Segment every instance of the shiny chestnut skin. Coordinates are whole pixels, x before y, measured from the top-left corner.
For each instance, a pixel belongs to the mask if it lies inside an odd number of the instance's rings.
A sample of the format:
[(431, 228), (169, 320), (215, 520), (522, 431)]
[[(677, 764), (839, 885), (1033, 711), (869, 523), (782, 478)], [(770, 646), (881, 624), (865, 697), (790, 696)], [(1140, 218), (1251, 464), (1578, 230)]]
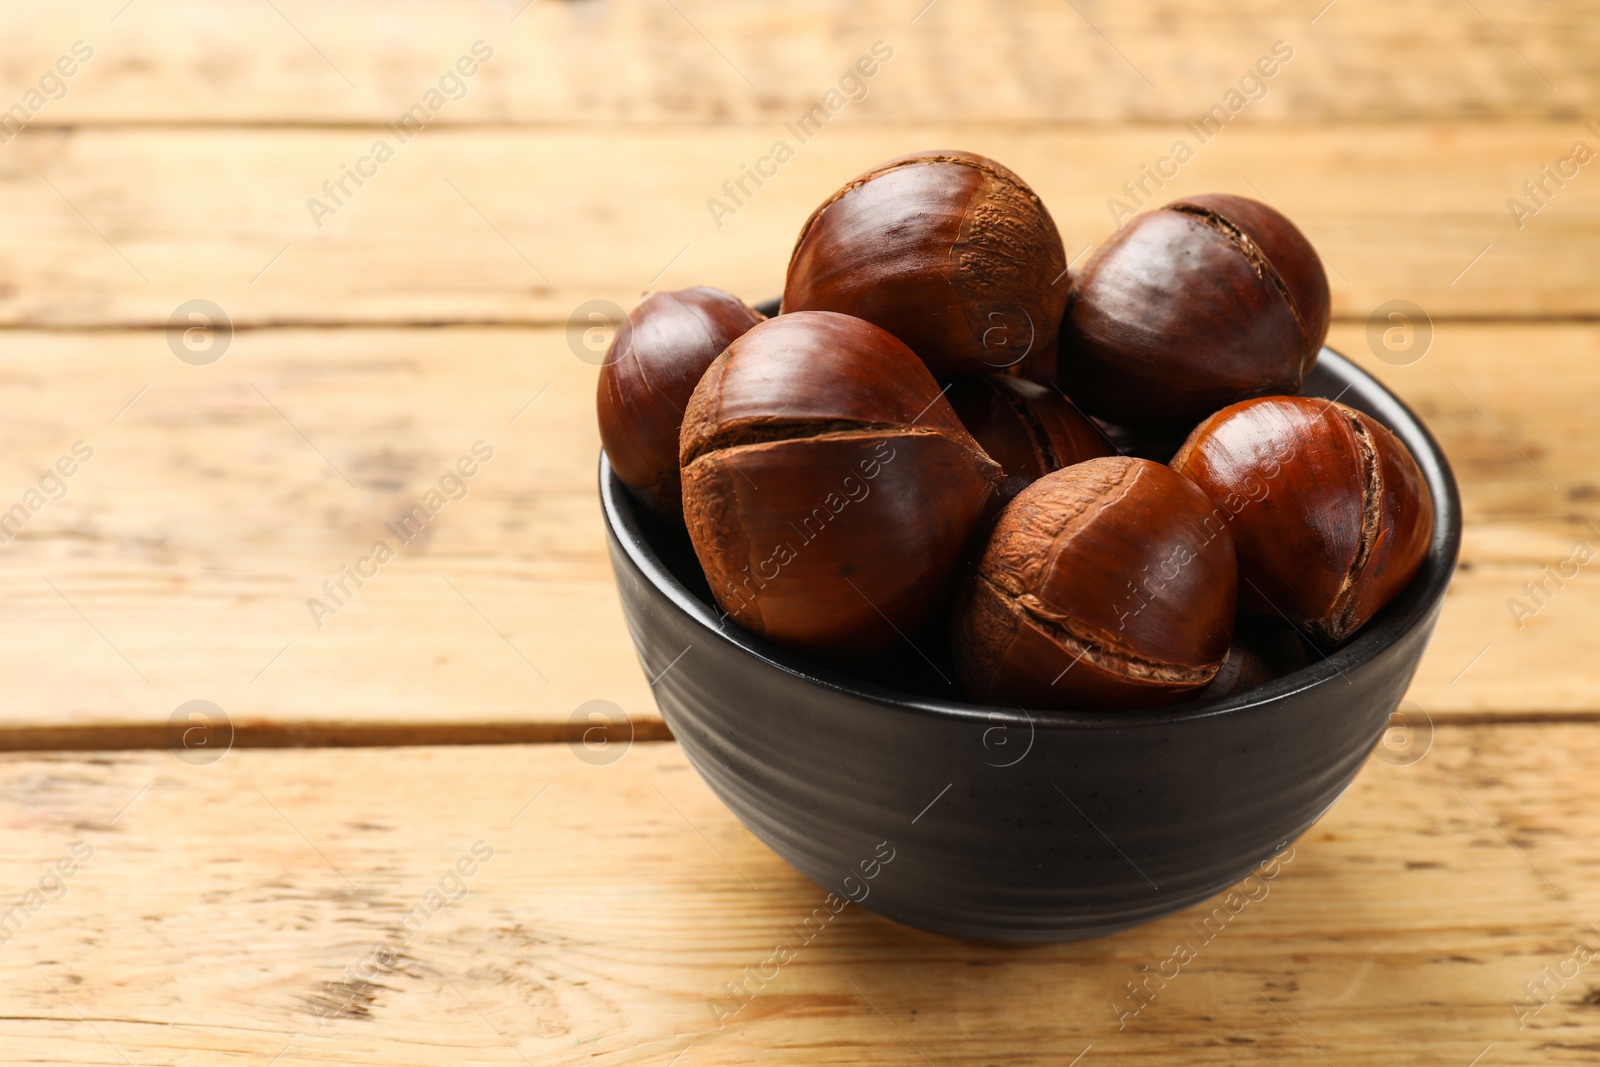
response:
[(601, 368), (596, 394), (600, 435), (610, 463), (636, 500), (663, 517), (681, 518), (681, 492), (677, 448), (684, 407), (704, 371), (730, 343), (765, 317), (729, 294), (710, 287), (650, 293), (629, 314), (612, 341)]
[(790, 259), (781, 310), (829, 310), (857, 316), (884, 328), (910, 346), (937, 376), (1008, 370), (1035, 380), (1054, 381), (1056, 340), (1068, 286), (1066, 257), (1057, 228), (1039, 197), (1014, 173), (987, 157), (960, 151), (928, 151), (891, 159), (853, 179), (824, 202), (804, 224)]
[(1047, 473), (1090, 459), (1112, 455), (1117, 451), (1101, 430), (1054, 388), (1018, 378), (997, 374), (957, 378), (945, 393), (953, 409), (986, 453), (1000, 465), (1005, 475), (992, 506), (1008, 503), (1018, 492)]
[(1215, 506), (1204, 522), (1208, 530), (1232, 531), (1239, 562), (1242, 601), (1249, 610), (1281, 615), (1320, 641), (1338, 644), (1358, 630), (1413, 578), (1423, 561), (1433, 532), (1432, 500), (1420, 470), (1404, 444), (1376, 420), (1343, 404), (1313, 398), (1267, 397), (1242, 402), (1221, 410), (1198, 425), (1170, 464), (1205, 490)]
[(1319, 353), (1329, 327), (1330, 299), (1327, 278), (1313, 246), (1289, 220), (1266, 204), (1234, 195), (1210, 194), (1180, 200), (1130, 220), (1098, 250), (1075, 277), (1061, 331), (1060, 371), (1064, 387), (1088, 413), (1127, 425), (1192, 424), (1221, 407), (1249, 397), (1296, 393)]
[(699, 382), (686, 409), (680, 442), (685, 517), (690, 538), (717, 602), (741, 625), (782, 646), (834, 661), (858, 660), (877, 654), (928, 623), (946, 596), (981, 514), (1000, 480), (1000, 470), (964, 428), (919, 358), (891, 334), (858, 318), (827, 312), (796, 312), (762, 322), (730, 345)]
[(952, 642), (958, 673), (971, 696), (982, 702), (1030, 707), (1115, 708), (1149, 706), (1179, 700), (1211, 683), (1223, 662), (1234, 627), (1238, 574), (1228, 531), (1207, 539), (1196, 527), (1212, 506), (1200, 488), (1165, 465), (1131, 457), (1096, 458), (1050, 474), (1024, 489), (1004, 510), (977, 564), (959, 589), (952, 615)]

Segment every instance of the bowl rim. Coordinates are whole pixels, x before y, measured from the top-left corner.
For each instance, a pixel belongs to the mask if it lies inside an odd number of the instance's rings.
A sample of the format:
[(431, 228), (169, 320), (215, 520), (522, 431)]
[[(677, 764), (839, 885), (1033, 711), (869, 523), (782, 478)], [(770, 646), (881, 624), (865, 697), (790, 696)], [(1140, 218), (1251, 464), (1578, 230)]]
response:
[(636, 518), (633, 500), (611, 467), (603, 449), (599, 458), (599, 490), (608, 534), (646, 581), (714, 640), (723, 641), (766, 666), (863, 702), (899, 711), (969, 722), (1050, 730), (1116, 729), (1165, 726), (1235, 714), (1283, 701), (1312, 688), (1334, 681), (1373, 659), (1435, 616), (1450, 583), (1459, 555), (1462, 521), (1459, 491), (1449, 461), (1422, 420), (1380, 381), (1335, 350), (1324, 346), (1308, 380), (1321, 369), (1345, 385), (1333, 398), (1375, 417), (1406, 443), (1423, 474), (1434, 504), (1435, 523), (1427, 555), (1414, 580), (1345, 645), (1299, 671), (1227, 697), (1132, 710), (1044, 709), (990, 705), (918, 695), (861, 679), (768, 643), (738, 626), (679, 582), (649, 544)]

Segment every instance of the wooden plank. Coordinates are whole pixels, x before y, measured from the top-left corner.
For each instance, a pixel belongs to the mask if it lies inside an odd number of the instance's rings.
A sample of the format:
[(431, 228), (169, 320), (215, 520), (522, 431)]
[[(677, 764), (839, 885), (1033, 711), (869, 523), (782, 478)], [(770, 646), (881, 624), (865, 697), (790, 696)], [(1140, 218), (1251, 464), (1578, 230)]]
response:
[[(1106, 940), (1019, 950), (955, 942), (896, 926), (849, 905), (805, 944), (794, 930), (825, 896), (766, 850), (719, 805), (672, 745), (636, 745), (609, 767), (583, 764), (562, 746), (234, 753), (204, 768), (158, 753), (0, 759), (0, 791), (18, 803), (1, 829), (8, 907), (78, 845), (78, 862), (0, 951), (0, 1045), (11, 1062), (279, 1064), (589, 1063), (702, 1066), (739, 1063), (1036, 1064), (1098, 1064), (1468, 1063), (1492, 1045), (1484, 1064), (1589, 1063), (1599, 1037), (1590, 961), (1572, 976), (1575, 945), (1597, 945), (1593, 841), (1600, 827), (1590, 795), (1600, 764), (1593, 727), (1446, 727), (1416, 765), (1373, 764), (1236, 915), (1207, 929), (1208, 905)], [(1119, 1031), (1114, 1005), (1129, 1010), (1127, 983), (1164, 969), (1180, 942), (1195, 954)], [(1551, 1002), (1519, 1020), (1513, 1005), (1543, 980)], [(766, 962), (780, 945), (795, 952), (774, 974)], [(736, 1012), (727, 985), (742, 981), (750, 991)], [(376, 947), (385, 963), (357, 977)], [(444, 877), (463, 856), (470, 876)]]
[(1528, 5), (1415, 0), (1395, 5), (1321, 5), (1275, 0), (1242, 8), (1212, 0), (1180, 5), (1137, 3), (874, 0), (793, 8), (776, 0), (536, 4), (524, 11), (524, 0), (387, 4), (372, 0), (320, 6), (304, 0), (220, 7), (202, 0), (150, 3), (75, 0), (41, 12), (0, 14), (0, 35), (8, 42), (6, 76), (19, 95), (77, 38), (95, 47), (95, 57), (39, 118), (47, 122), (367, 122), (386, 120), (409, 106), (477, 39), (491, 43), (497, 54), (464, 96), (441, 109), (437, 123), (782, 122), (810, 108), (879, 39), (894, 49), (894, 58), (852, 108), (871, 120), (1127, 121), (1189, 119), (1214, 105), (1281, 39), (1294, 54), (1244, 116), (1294, 121), (1592, 117), (1600, 90), (1592, 57), (1600, 51), (1600, 30), (1580, 0)]
[[(655, 719), (653, 703), (625, 632), (607, 557), (594, 484), (599, 447), (592, 409), (595, 369), (567, 352), (559, 331), (240, 332), (220, 362), (200, 368), (175, 359), (162, 334), (4, 335), (0, 390), (9, 418), (4, 464), (7, 509), (80, 439), (95, 453), (9, 544), (0, 642), (30, 670), (14, 672), (0, 721), (53, 728), (76, 723), (162, 724), (186, 700), (210, 699), (239, 723), (281, 727), (299, 721), (406, 724), (402, 731), (431, 723), (561, 724), (589, 699), (610, 699), (635, 718)], [(442, 481), (457, 495), (408, 543), (399, 522)], [(330, 596), (322, 586), (370, 556), (366, 582)], [(467, 480), (451, 473), (475, 446), (493, 455)], [(380, 565), (372, 546), (381, 540), (397, 555)]]
[[(601, 298), (629, 304), (643, 289), (710, 282), (757, 299), (778, 293), (793, 237), (812, 208), (845, 179), (892, 153), (954, 144), (993, 155), (1029, 178), (1050, 206), (1074, 259), (1114, 230), (1111, 198), (1134, 203), (1121, 186), (1167, 155), (1177, 137), (1199, 142), (1179, 126), (1092, 128), (905, 125), (892, 129), (842, 122), (793, 147), (797, 154), (730, 216), (707, 208), (729, 182), (768, 153), (783, 127), (722, 129), (426, 130), (405, 144), (380, 129), (294, 130), (110, 130), (26, 132), (6, 146), (12, 164), (0, 169), (0, 326), (165, 326), (180, 304), (199, 297), (218, 302), (236, 324), (312, 323), (566, 322), (584, 301)], [(1600, 181), (1585, 167), (1519, 230), (1506, 201), (1566, 154), (1585, 129), (1572, 123), (1481, 126), (1349, 125), (1315, 128), (1224, 128), (1149, 201), (1220, 188), (1269, 198), (1302, 226), (1327, 258), (1337, 315), (1361, 320), (1389, 299), (1410, 298), (1436, 317), (1600, 316), (1600, 260), (1593, 255), (1600, 212)], [(357, 165), (385, 137), (397, 153), (329, 216), (307, 208), (344, 166)]]
[[(612, 700), (644, 729), (657, 729), (657, 711), (622, 624), (593, 483), (599, 442), (591, 414), (595, 367), (575, 357), (559, 329), (245, 330), (219, 362), (198, 368), (177, 360), (160, 332), (0, 332), (0, 409), (8, 412), (0, 458), (0, 512), (11, 508), (80, 439), (95, 452), (2, 551), (0, 643), (20, 666), (0, 696), (0, 739), (7, 745), (81, 747), (87, 728), (116, 726), (118, 745), (150, 745), (179, 704), (201, 698), (220, 705), (255, 744), (432, 742), (534, 740), (566, 737), (573, 712), (590, 699)], [(1464, 564), (1410, 698), (1434, 716), (1600, 714), (1600, 675), (1589, 651), (1600, 602), (1593, 566), (1582, 568), (1533, 616), (1515, 618), (1507, 603), (1584, 538), (1599, 551), (1593, 454), (1600, 449), (1600, 326), (1468, 323), (1439, 323), (1428, 356), (1406, 367), (1383, 364), (1367, 349), (1364, 327), (1340, 324), (1333, 340), (1421, 411), (1455, 462), (1467, 506)], [(496, 451), (415, 543), (403, 545), (385, 525), (406, 513), (480, 439)], [(321, 588), (383, 539), (399, 553), (340, 607)], [(313, 617), (311, 597), (339, 610)]]

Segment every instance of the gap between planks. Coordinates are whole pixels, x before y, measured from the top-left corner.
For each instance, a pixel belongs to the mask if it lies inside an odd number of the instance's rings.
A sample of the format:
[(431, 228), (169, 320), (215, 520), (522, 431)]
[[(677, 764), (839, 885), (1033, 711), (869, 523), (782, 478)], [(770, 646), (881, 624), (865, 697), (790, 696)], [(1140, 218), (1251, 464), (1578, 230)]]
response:
[[(234, 735), (229, 748), (346, 748), (579, 744), (596, 742), (593, 731), (606, 728), (589, 723), (535, 722), (475, 723), (444, 722), (372, 723), (293, 720), (272, 722), (241, 721), (233, 724)], [(170, 726), (160, 723), (88, 723), (44, 726), (9, 726), (0, 728), (0, 752), (74, 752), (156, 750), (177, 748)], [(627, 727), (607, 729), (607, 742), (666, 742), (674, 740), (664, 721), (645, 719), (631, 723), (631, 739)]]
[[(88, 118), (71, 121), (29, 121), (18, 136), (38, 136), (86, 131), (309, 131), (385, 131), (390, 123), (368, 119), (189, 119)], [(767, 132), (787, 114), (763, 118), (721, 119), (662, 118), (658, 120), (570, 118), (514, 120), (430, 119), (427, 129), (467, 132), (591, 132), (598, 128), (619, 133), (683, 130), (693, 132)], [(1189, 116), (1158, 118), (1140, 116), (1123, 119), (943, 118), (916, 116), (893, 118), (856, 116), (852, 125), (861, 130), (917, 129), (932, 126), (953, 130), (1020, 132), (1116, 133), (1131, 130), (1170, 130), (1183, 127)], [(1409, 128), (1468, 127), (1479, 129), (1496, 127), (1518, 128), (1530, 122), (1552, 124), (1584, 121), (1559, 114), (1479, 118), (1456, 116), (1432, 118), (1392, 118), (1254, 119), (1230, 124), (1239, 129), (1300, 131), (1319, 128)]]
[[(232, 324), (233, 335), (281, 331), (342, 330), (441, 330), (470, 328), (493, 329), (553, 329), (570, 325), (568, 320), (555, 317), (509, 318), (460, 318), (428, 320), (380, 319), (279, 320), (267, 322), (240, 322)], [(1600, 312), (1560, 312), (1548, 313), (1472, 315), (1466, 314), (1439, 314), (1428, 316), (1431, 323), (1475, 326), (1600, 325)], [(76, 324), (26, 323), (22, 322), (0, 323), (0, 334), (40, 333), (45, 334), (164, 333), (171, 328), (168, 322), (103, 322)], [(1330, 326), (1368, 324), (1371, 316), (1336, 314), (1330, 317)]]
[[(536, 744), (582, 744), (597, 726), (583, 723), (364, 723), (304, 721), (235, 723), (231, 748), (250, 749), (305, 748), (470, 747)], [(0, 754), (30, 752), (92, 752), (162, 750), (176, 747), (167, 724), (89, 723), (57, 726), (24, 726), (0, 728)], [(1600, 725), (1600, 710), (1572, 711), (1470, 712), (1443, 714), (1433, 717), (1433, 726), (1443, 728), (1502, 726)], [(646, 719), (632, 722), (632, 743), (676, 743), (668, 727), (661, 720)], [(605, 739), (623, 744), (631, 740), (625, 731), (612, 729)]]

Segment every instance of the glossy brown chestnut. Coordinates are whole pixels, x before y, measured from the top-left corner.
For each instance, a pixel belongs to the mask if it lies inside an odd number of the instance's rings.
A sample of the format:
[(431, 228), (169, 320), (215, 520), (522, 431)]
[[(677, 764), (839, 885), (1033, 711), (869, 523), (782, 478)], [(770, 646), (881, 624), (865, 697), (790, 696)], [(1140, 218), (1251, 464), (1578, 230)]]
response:
[(738, 623), (778, 644), (838, 661), (874, 656), (926, 624), (944, 599), (980, 514), (1000, 480), (1000, 471), (962, 425), (921, 361), (895, 337), (863, 320), (829, 312), (796, 312), (761, 323), (730, 345), (703, 376), (687, 407), (680, 443), (685, 516), (691, 541), (717, 601)]
[(1000, 465), (1005, 475), (995, 502), (1002, 506), (1029, 484), (1048, 473), (1079, 462), (1117, 453), (1105, 435), (1053, 387), (998, 374), (956, 378), (945, 394), (960, 419), (986, 453)]
[(1282, 615), (1320, 640), (1338, 644), (1355, 632), (1412, 579), (1426, 555), (1433, 528), (1432, 500), (1417, 465), (1402, 442), (1375, 420), (1345, 405), (1314, 398), (1270, 397), (1241, 402), (1218, 412), (1197, 426), (1171, 464), (1205, 490), (1215, 505), (1203, 524), (1208, 531), (1231, 531), (1238, 554), (1242, 603), (1251, 610)]
[(612, 467), (637, 500), (658, 514), (675, 519), (681, 517), (681, 494), (678, 459), (678, 444), (683, 411), (694, 388), (707, 367), (734, 340), (765, 317), (731, 295), (708, 286), (649, 294), (636, 306), (614, 336), (600, 371), (597, 393), (598, 418), (602, 442)]
[(1017, 175), (989, 158), (961, 151), (930, 151), (894, 158), (856, 177), (824, 202), (803, 225), (789, 264), (782, 304), (783, 311), (826, 310), (858, 316), (887, 330), (911, 347), (936, 375), (1008, 371), (1041, 381), (1054, 381), (1056, 340), (1068, 286), (1066, 258), (1059, 233), (1041, 200)]
[(1223, 406), (1249, 397), (1295, 393), (1320, 352), (1329, 325), (1330, 301), (1326, 276), (1312, 244), (1282, 214), (1259, 202), (1225, 193), (1183, 199), (1132, 219), (1100, 247), (1075, 277), (1061, 331), (1061, 376), (1066, 389), (1088, 413), (1128, 425), (1193, 423)]
[(1023, 490), (1003, 512), (975, 569), (961, 586), (953, 610), (952, 643), (960, 677), (972, 696), (984, 702), (1040, 707), (1107, 708), (1147, 706), (1178, 700), (1212, 682), (1228, 649), (1235, 616), (1238, 573), (1228, 532), (1207, 539), (1198, 528), (1212, 506), (1199, 487), (1166, 466), (1132, 457), (1096, 458), (1050, 474)]

